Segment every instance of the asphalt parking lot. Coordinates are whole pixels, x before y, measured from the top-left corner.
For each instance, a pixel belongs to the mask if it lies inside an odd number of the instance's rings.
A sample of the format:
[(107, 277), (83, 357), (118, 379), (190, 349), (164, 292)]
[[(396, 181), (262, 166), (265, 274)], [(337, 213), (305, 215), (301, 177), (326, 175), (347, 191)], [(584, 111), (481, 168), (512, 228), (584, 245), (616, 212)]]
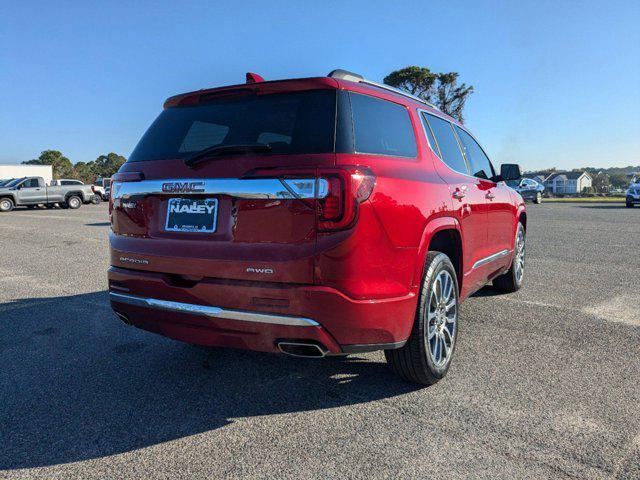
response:
[(518, 294), (501, 295), (487, 287), (466, 302), (461, 309), (461, 336), (449, 377), (431, 388), (417, 388), (394, 377), (380, 353), (315, 360), (230, 350), (208, 350), (176, 342), (123, 325), (110, 311), (106, 291), (108, 257), (106, 205), (86, 206), (78, 210), (17, 210), (0, 217), (0, 478), (64, 477), (69, 478), (269, 478), (639, 478), (640, 470), (640, 210), (617, 205), (545, 205), (528, 205), (529, 216), (526, 285)]

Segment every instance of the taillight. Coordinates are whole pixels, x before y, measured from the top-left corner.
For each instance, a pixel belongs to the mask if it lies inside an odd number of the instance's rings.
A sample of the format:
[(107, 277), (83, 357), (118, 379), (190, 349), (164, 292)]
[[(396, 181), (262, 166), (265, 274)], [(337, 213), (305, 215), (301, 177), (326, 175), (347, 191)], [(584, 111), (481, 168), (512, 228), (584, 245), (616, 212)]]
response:
[(366, 167), (349, 167), (312, 169), (308, 168), (294, 169), (258, 169), (248, 172), (243, 178), (269, 177), (279, 179), (291, 196), (300, 200), (312, 207), (314, 200), (318, 221), (318, 229), (323, 232), (340, 230), (349, 228), (357, 218), (359, 204), (368, 199), (375, 185), (376, 178), (370, 169)]
[(121, 184), (127, 182), (131, 182), (140, 181), (144, 180), (144, 174), (141, 172), (118, 172), (111, 177), (110, 187), (109, 202), (109, 215), (111, 215), (113, 208), (114, 198), (117, 197), (118, 191)]
[(342, 182), (340, 178), (332, 177), (327, 177), (327, 195), (318, 202), (318, 208), (320, 221), (333, 221), (339, 219), (342, 213), (343, 207), (343, 193)]
[(111, 182), (125, 182), (140, 181), (144, 179), (144, 174), (141, 172), (118, 172), (111, 177)]
[(318, 219), (318, 227), (320, 231), (333, 231), (349, 228), (356, 218), (358, 213), (359, 204), (368, 199), (375, 185), (375, 176), (367, 167), (348, 167), (340, 170), (321, 170), (318, 178), (326, 180), (328, 190), (324, 198), (319, 198), (317, 203)]

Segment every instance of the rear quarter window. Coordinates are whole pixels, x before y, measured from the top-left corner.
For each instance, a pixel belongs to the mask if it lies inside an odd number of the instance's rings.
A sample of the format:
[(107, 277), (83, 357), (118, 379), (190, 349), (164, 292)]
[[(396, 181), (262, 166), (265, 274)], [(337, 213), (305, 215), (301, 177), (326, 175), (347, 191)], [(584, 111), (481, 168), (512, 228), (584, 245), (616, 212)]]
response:
[(424, 113), (423, 118), (427, 123), (426, 127), (430, 126), (439, 148), (435, 151), (441, 158), (445, 164), (454, 171), (468, 175), (469, 171), (461, 150), (456, 137), (451, 123), (434, 115)]
[(409, 113), (404, 106), (366, 95), (350, 92), (352, 114), (354, 134), (354, 149), (356, 153), (363, 153), (402, 157), (416, 157), (417, 149), (415, 137)]

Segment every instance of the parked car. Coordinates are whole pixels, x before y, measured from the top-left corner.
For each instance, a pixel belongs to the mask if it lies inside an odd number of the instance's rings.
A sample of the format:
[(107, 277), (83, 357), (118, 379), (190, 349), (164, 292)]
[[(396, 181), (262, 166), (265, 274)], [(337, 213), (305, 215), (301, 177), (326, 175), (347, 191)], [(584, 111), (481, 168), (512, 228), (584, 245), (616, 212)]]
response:
[(51, 187), (52, 186), (59, 186), (78, 185), (84, 185), (84, 182), (74, 179), (55, 179), (50, 182)]
[(545, 189), (543, 185), (532, 179), (526, 178), (507, 182), (508, 186), (514, 189), (522, 196), (524, 200), (530, 200), (537, 204), (542, 203), (542, 196)]
[(16, 179), (15, 178), (12, 178), (8, 179), (0, 179), (0, 188), (9, 183)]
[(0, 190), (0, 212), (7, 212), (12, 210), (16, 206), (26, 206), (32, 208), (42, 204), (51, 207), (56, 203), (65, 208), (77, 209), (83, 204), (91, 201), (93, 194), (89, 186), (81, 185), (51, 186), (47, 186), (42, 177), (24, 177), (11, 182)]
[(502, 182), (520, 178), (518, 165), (503, 165), (498, 174), (483, 149), (464, 126), (418, 98), (339, 69), (326, 77), (267, 82), (250, 73), (247, 84), (197, 91), (171, 97), (112, 181), (109, 286), (111, 305), (118, 316), (127, 324), (193, 344), (241, 348), (309, 357), (384, 350), (386, 359), (404, 379), (423, 384), (433, 384), (446, 374), (456, 347), (460, 303), (490, 281), (501, 291), (514, 292), (522, 285), (525, 263), (526, 210), (521, 196)]
[(93, 191), (101, 196), (102, 200), (107, 201), (108, 199), (108, 191), (110, 187), (111, 178), (104, 178), (100, 177), (96, 179), (96, 180), (93, 186)]
[(626, 208), (633, 208), (635, 204), (640, 204), (640, 183), (636, 183), (630, 185), (626, 193)]
[[(55, 179), (50, 182), (50, 186), (59, 186), (80, 185), (86, 185), (82, 181), (74, 179)], [(102, 197), (92, 186), (93, 195), (91, 196), (90, 203), (97, 204), (101, 203)]]

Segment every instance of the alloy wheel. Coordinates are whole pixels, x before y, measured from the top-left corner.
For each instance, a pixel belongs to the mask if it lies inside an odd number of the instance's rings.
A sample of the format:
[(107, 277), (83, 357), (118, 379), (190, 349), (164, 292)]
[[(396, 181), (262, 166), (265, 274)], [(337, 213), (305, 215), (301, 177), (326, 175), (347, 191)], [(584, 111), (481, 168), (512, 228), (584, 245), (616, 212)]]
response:
[(457, 331), (457, 313), (458, 315), (456, 292), (453, 278), (448, 271), (442, 270), (437, 276), (432, 285), (427, 316), (427, 344), (431, 359), (437, 367), (442, 367), (450, 361)]
[(516, 252), (514, 260), (515, 276), (516, 281), (518, 285), (520, 285), (524, 274), (525, 260), (525, 241), (524, 230), (521, 224), (518, 229), (517, 237), (516, 242)]

